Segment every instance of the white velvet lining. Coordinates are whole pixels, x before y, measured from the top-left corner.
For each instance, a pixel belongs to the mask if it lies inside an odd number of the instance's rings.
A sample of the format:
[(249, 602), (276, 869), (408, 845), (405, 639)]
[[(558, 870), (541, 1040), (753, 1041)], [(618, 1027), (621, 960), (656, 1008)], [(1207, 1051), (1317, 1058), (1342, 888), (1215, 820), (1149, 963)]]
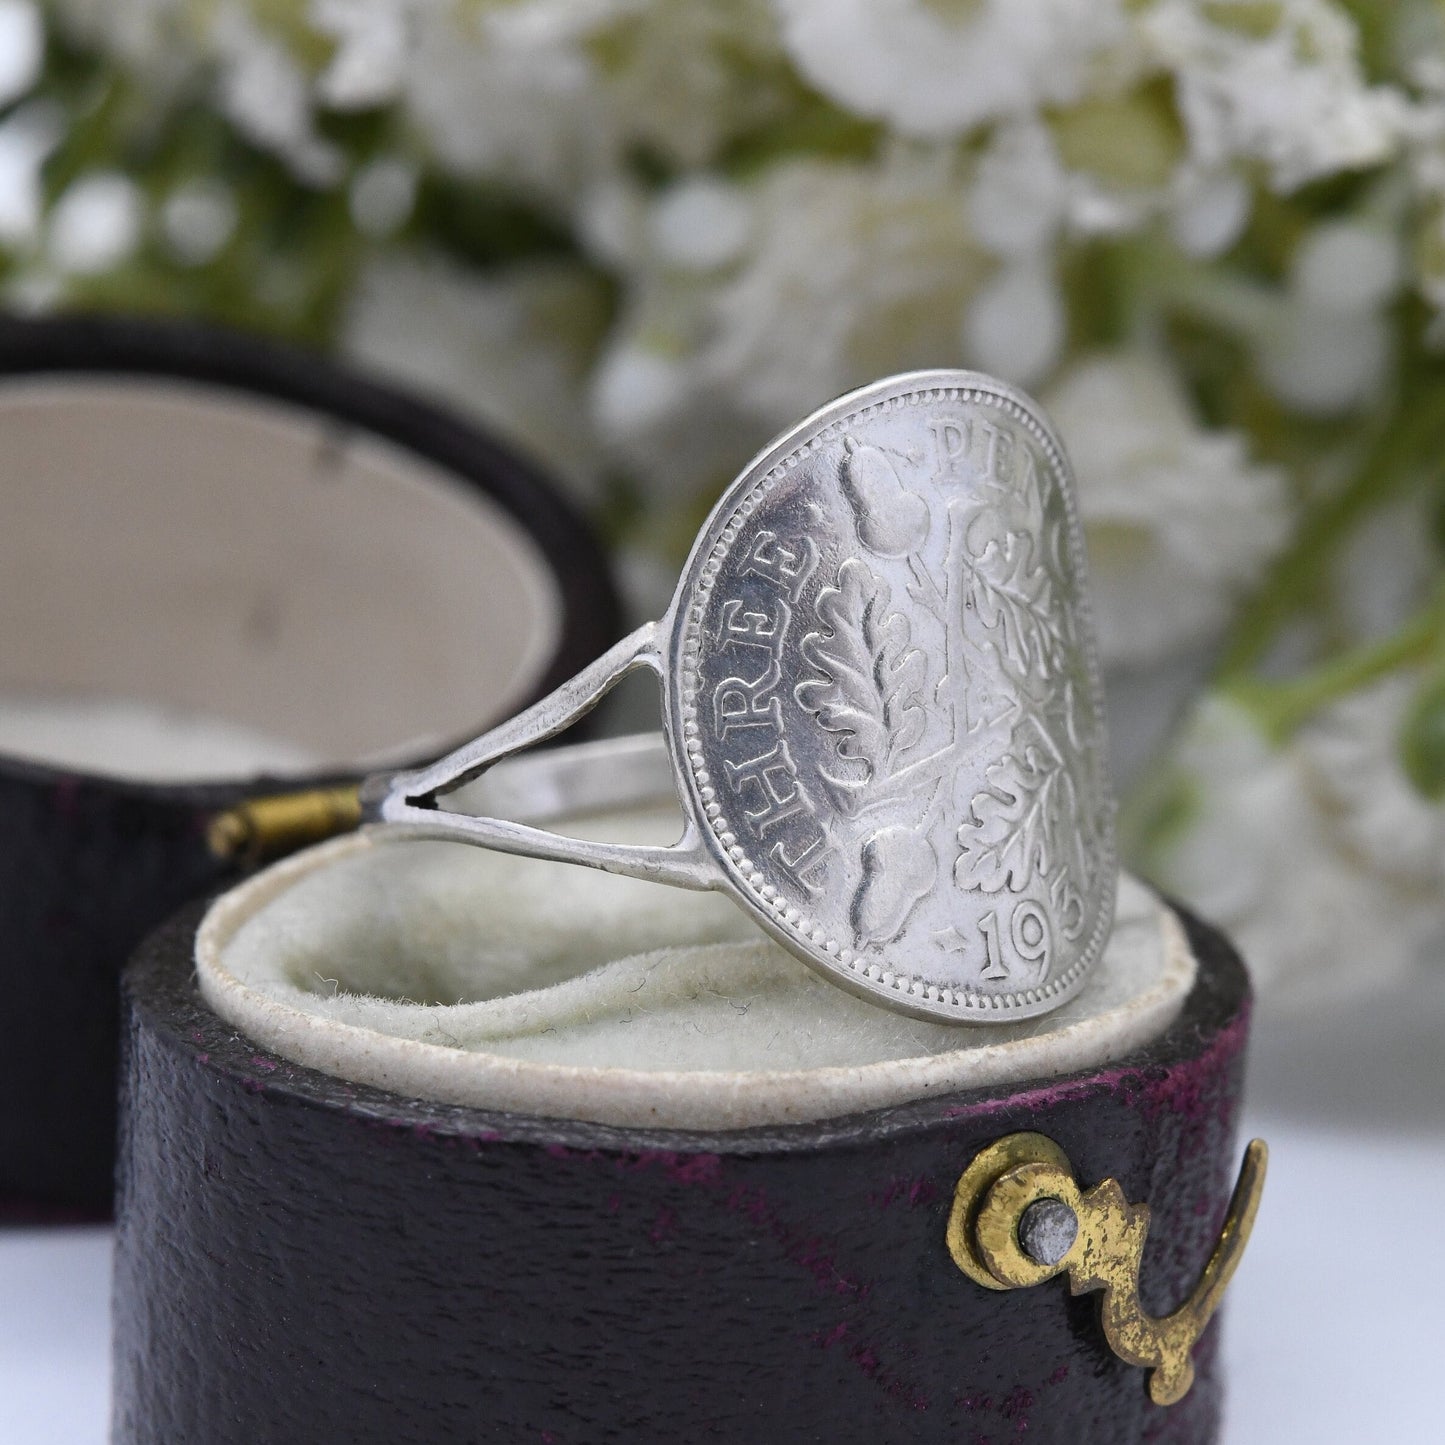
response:
[(561, 598), (549, 564), (527, 532), (496, 504), (466, 488), (450, 473), (372, 434), (282, 402), (173, 379), (76, 376), (5, 380), (0, 399), (0, 750), (71, 767), (161, 780), (363, 765), (384, 757), (419, 756), (485, 728), (530, 693), (555, 650), (561, 624)]
[[(1086, 988), (1053, 1016), (1031, 1022), (985, 1027), (950, 1026), (909, 1019), (855, 998), (820, 978), (759, 932), (727, 899), (458, 845), (361, 836), (340, 839), (279, 864), (218, 900), (204, 922), (196, 947), (200, 991), (220, 1015), (266, 1050), (334, 1075), (437, 1101), (615, 1124), (724, 1129), (833, 1117), (956, 1089), (1044, 1078), (1107, 1063), (1167, 1028), (1193, 982), (1196, 966), (1176, 918), (1138, 882), (1122, 879), (1114, 938)], [(668, 815), (654, 810), (575, 823), (566, 831), (619, 841), (656, 841), (667, 833)]]

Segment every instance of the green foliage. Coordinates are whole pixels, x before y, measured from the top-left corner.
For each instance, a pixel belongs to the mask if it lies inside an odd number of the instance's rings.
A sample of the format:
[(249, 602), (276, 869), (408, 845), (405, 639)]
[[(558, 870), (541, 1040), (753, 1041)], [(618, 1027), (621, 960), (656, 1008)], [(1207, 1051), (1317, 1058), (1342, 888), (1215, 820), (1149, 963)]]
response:
[(1428, 677), (1417, 692), (1405, 719), (1400, 741), (1401, 755), (1406, 774), (1420, 793), (1428, 799), (1438, 800), (1445, 796), (1445, 671), (1437, 671)]
[[(77, 181), (99, 172), (118, 172), (138, 183), (148, 207), (140, 243), (121, 265), (95, 275), (64, 275), (56, 302), (63, 307), (194, 318), (318, 346), (333, 345), (364, 262), (384, 248), (414, 240), (478, 269), (571, 250), (568, 233), (538, 205), (496, 185), (464, 183), (420, 165), (413, 213), (394, 235), (372, 238), (359, 229), (351, 210), (350, 183), (369, 162), (381, 157), (407, 157), (410, 139), (391, 108), (321, 114), (317, 135), (334, 146), (342, 170), (326, 184), (304, 181), (281, 157), (251, 142), (217, 112), (210, 100), (207, 74), (192, 75), (170, 90), (143, 87), (112, 61), (51, 35), (42, 86), (24, 103), (50, 105), (66, 120), (57, 145), (45, 161), (41, 179), (47, 210)], [(237, 224), (224, 244), (200, 262), (177, 252), (164, 233), (160, 209), (180, 188), (198, 182), (222, 189), (234, 202)], [(17, 274), (26, 258), (0, 251), (0, 276)]]

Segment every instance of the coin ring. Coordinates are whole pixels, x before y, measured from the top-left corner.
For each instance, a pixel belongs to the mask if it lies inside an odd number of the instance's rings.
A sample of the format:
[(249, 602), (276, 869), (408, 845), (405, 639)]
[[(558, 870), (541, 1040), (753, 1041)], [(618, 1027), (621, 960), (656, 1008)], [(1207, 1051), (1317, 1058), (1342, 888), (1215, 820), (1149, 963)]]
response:
[[(667, 616), (630, 636), (552, 697), (429, 769), (373, 784), (371, 817), (424, 832), (697, 888), (722, 888), (788, 949), (849, 990), (900, 1012), (951, 1022), (1000, 1022), (1045, 1014), (1078, 991), (1100, 954), (1111, 926), (1117, 868), (1104, 760), (1103, 712), (1080, 530), (1067, 462), (1044, 418), (1021, 392), (973, 372), (927, 372), (889, 379), (837, 400), (767, 447), (726, 492), (699, 534)], [(566, 726), (635, 666), (651, 667), (662, 683), (667, 737), (688, 825), (681, 841), (667, 850), (583, 844), (522, 826), (445, 814), (427, 794)], [(1054, 789), (1048, 828), (1030, 813), (1013, 838), (1001, 811), (1036, 775)], [(961, 693), (972, 685), (995, 704), (993, 752)], [(984, 625), (986, 588), (1006, 601), (1012, 587), (1024, 601), (1012, 632), (1002, 610)], [(907, 888), (891, 878), (883, 844), (922, 860)], [(880, 696), (851, 709), (837, 681), (870, 675)], [(947, 670), (932, 679), (933, 704), (895, 679), (929, 671), (947, 651)], [(890, 507), (860, 502), (863, 475), (898, 484)], [(956, 587), (971, 612), (923, 606), (929, 576), (938, 597)], [(788, 632), (795, 615), (818, 624), (790, 650)], [(924, 807), (923, 846), (906, 838), (916, 804)], [(949, 459), (947, 442), (966, 433), (975, 454)], [(798, 860), (822, 847), (824, 865), (804, 877)], [(942, 460), (919, 461), (931, 425)], [(754, 659), (719, 679), (723, 655)], [(720, 742), (747, 737), (758, 745), (729, 754)], [(954, 832), (964, 861), (939, 852)], [(861, 831), (844, 827), (849, 808), (864, 820)], [(976, 436), (987, 440), (988, 464), (978, 464)], [(874, 754), (859, 759), (863, 732), (875, 742)], [(906, 762), (883, 776), (898, 745)], [(734, 553), (750, 543), (745, 577)], [(917, 794), (889, 785), (918, 777)], [(999, 585), (989, 568), (1013, 568)], [(1025, 744), (1008, 730), (1028, 723)], [(798, 523), (775, 532), (760, 521)]]

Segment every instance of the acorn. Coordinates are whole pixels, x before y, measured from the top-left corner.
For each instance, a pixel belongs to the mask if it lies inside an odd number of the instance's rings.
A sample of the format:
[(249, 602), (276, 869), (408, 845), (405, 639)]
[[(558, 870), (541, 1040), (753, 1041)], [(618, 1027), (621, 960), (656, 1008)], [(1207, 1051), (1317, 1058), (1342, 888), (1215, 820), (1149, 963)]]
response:
[(841, 472), (843, 486), (855, 513), (859, 538), (867, 548), (883, 557), (898, 558), (920, 549), (928, 537), (930, 519), (927, 505), (922, 497), (902, 485), (892, 463), (882, 451), (875, 447), (850, 445)]
[(926, 835), (915, 828), (893, 826), (880, 829), (867, 839), (862, 850), (864, 880), (854, 900), (853, 921), (860, 936), (870, 943), (886, 943), (897, 937), (917, 902), (933, 888), (938, 870), (936, 854)]

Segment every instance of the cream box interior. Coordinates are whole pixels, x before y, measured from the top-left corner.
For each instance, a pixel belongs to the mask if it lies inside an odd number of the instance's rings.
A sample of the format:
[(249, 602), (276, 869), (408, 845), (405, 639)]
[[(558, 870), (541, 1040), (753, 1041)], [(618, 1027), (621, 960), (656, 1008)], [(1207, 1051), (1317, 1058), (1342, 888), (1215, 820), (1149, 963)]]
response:
[[(1038, 1020), (991, 1026), (944, 1025), (901, 1016), (855, 998), (820, 977), (763, 934), (726, 898), (462, 845), (362, 833), (296, 855), (239, 886), (215, 903), (198, 934), (196, 962), (201, 993), (213, 1009), (260, 1046), (323, 1072), (428, 1100), (620, 1125), (726, 1129), (824, 1119), (957, 1090), (1052, 1077), (1105, 1064), (1155, 1038), (1172, 1022), (1194, 981), (1196, 963), (1173, 912), (1138, 881), (1122, 877), (1113, 937), (1084, 991), (1054, 1013)], [(556, 825), (575, 835), (615, 842), (668, 842), (681, 831), (676, 806), (657, 799), (563, 820)], [(485, 777), (469, 805), (487, 806)], [(506, 764), (489, 776), (505, 791)]]

